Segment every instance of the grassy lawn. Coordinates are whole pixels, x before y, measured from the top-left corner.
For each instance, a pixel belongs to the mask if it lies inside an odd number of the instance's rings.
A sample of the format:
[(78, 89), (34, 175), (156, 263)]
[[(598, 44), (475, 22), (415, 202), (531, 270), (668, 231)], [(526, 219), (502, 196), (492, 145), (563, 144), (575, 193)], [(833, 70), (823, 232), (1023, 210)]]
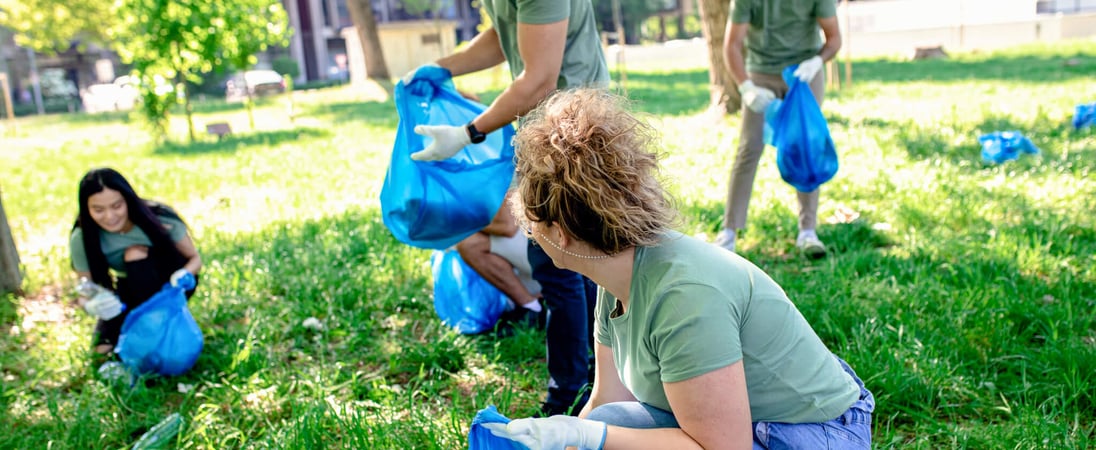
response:
[[(173, 411), (187, 418), (178, 448), (462, 448), (473, 413), (491, 403), (511, 418), (534, 413), (547, 382), (542, 334), (530, 330), (506, 339), (458, 335), (445, 329), (433, 312), (428, 251), (404, 246), (391, 237), (380, 220), (378, 196), (398, 122), (391, 100), (346, 87), (294, 94), (296, 121), (289, 121), (285, 97), (259, 103), (255, 131), (238, 105), (199, 105), (196, 125), (228, 120), (236, 133), (219, 142), (156, 145), (137, 121), (124, 114), (62, 115), (23, 119), (0, 134), (0, 189), (27, 276), (28, 297), (0, 299), (0, 448), (37, 449), (123, 448)], [(855, 86), (828, 93), (824, 108), (843, 164), (836, 178), (823, 187), (820, 237), (831, 246), (831, 257), (811, 263), (796, 255), (794, 190), (780, 180), (771, 151), (763, 158), (740, 251), (779, 281), (825, 342), (855, 368), (877, 398), (873, 437), (877, 448), (1093, 448), (1096, 442), (1096, 127), (1076, 132), (1069, 124), (1075, 104), (1096, 101), (1096, 41), (1025, 47), (931, 61), (861, 60), (854, 64)], [(93, 321), (74, 307), (66, 239), (76, 213), (77, 181), (88, 168), (106, 165), (123, 172), (141, 195), (174, 205), (189, 223), (205, 263), (199, 292), (189, 304), (205, 335), (206, 347), (194, 370), (178, 378), (145, 380), (132, 389), (102, 382), (88, 348)], [(706, 69), (629, 72), (628, 93), (664, 134), (664, 176), (680, 204), (684, 233), (715, 235), (720, 222), (739, 118), (706, 115)], [(1023, 131), (1043, 152), (998, 166), (983, 165), (976, 138), (980, 133), (1013, 129)], [(503, 77), (486, 74), (457, 84), (492, 99)], [(186, 123), (179, 114), (171, 120), (176, 142), (184, 142)], [(311, 316), (324, 322), (321, 332), (301, 326)]]

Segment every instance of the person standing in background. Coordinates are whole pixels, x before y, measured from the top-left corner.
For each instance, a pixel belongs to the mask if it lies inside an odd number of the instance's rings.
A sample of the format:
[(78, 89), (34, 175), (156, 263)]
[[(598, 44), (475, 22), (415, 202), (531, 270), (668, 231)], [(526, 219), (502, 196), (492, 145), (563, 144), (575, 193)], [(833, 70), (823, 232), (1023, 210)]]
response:
[[(835, 0), (733, 0), (731, 16), (724, 39), (724, 53), (732, 76), (739, 87), (743, 105), (739, 144), (730, 177), (723, 226), (715, 241), (717, 245), (734, 252), (737, 232), (745, 228), (749, 203), (760, 157), (764, 148), (763, 134), (765, 109), (774, 99), (783, 98), (789, 88), (780, 76), (784, 68), (796, 64), (795, 77), (808, 84), (820, 107), (824, 97), (824, 74), (821, 67), (836, 55), (842, 44), (836, 13)], [(816, 233), (819, 193), (817, 189), (812, 192), (797, 192), (799, 206), (797, 247), (809, 258), (825, 257), (826, 249)]]
[[(508, 63), (513, 81), (484, 112), (464, 126), (417, 126), (415, 132), (430, 138), (431, 143), (423, 150), (411, 155), (413, 160), (427, 161), (448, 159), (469, 144), (482, 142), (486, 135), (520, 118), (556, 90), (578, 87), (608, 88), (610, 78), (595, 22), (594, 10), (590, 0), (530, 1), (482, 0), (481, 4), (489, 16), (492, 26), (479, 34), (462, 50), (428, 65), (439, 66), (449, 71), (454, 77), (487, 69), (504, 62)], [(588, 394), (580, 395), (590, 380), (592, 326), (590, 319), (593, 303), (594, 285), (579, 274), (555, 267), (542, 249), (529, 243), (528, 256), (534, 278), (541, 286), (541, 294), (547, 308), (546, 338), (549, 379), (548, 394), (540, 412), (545, 415), (579, 412)], [(417, 69), (401, 79), (405, 86), (414, 81)], [(524, 308), (539, 308), (539, 302), (524, 302)], [(487, 265), (476, 270), (492, 270)]]

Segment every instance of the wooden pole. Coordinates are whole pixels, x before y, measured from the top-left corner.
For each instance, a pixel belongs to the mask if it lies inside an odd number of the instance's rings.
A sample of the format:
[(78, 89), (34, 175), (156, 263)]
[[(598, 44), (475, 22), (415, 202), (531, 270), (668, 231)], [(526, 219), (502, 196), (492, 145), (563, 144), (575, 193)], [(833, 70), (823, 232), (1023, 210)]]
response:
[(852, 84), (852, 61), (851, 46), (852, 36), (851, 17), (849, 0), (843, 0), (845, 11), (846, 32), (843, 39), (845, 50), (845, 86), (851, 88)]
[(8, 221), (2, 205), (2, 200), (0, 200), (0, 293), (14, 292), (18, 295), (22, 295), (22, 276), (19, 265), (19, 259)]
[(3, 92), (2, 97), (6, 112), (5, 119), (6, 117), (14, 130), (14, 116), (12, 100), (10, 94), (10, 89), (7, 73), (0, 73), (0, 88)]
[(612, 5), (614, 26), (616, 30), (617, 38), (617, 43), (619, 47), (617, 55), (617, 68), (620, 80), (621, 92), (624, 97), (627, 97), (627, 75), (625, 69), (625, 36), (622, 23), (621, 6), (619, 0), (613, 0)]

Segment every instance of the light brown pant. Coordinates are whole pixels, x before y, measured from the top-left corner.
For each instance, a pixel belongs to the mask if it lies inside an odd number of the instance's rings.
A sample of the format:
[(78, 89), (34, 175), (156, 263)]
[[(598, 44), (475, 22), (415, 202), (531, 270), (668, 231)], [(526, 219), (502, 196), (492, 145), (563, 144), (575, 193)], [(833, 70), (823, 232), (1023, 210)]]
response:
[[(730, 176), (729, 187), (723, 226), (737, 231), (745, 228), (749, 203), (752, 192), (759, 161), (765, 146), (763, 139), (764, 115), (752, 111), (743, 104), (742, 111), (743, 116), (736, 157)], [(816, 228), (819, 199), (819, 189), (809, 193), (797, 192), (799, 207), (798, 221), (800, 230), (812, 230)], [(750, 78), (756, 86), (769, 89), (781, 100), (787, 94), (788, 87), (779, 74), (751, 73)], [(824, 73), (821, 69), (809, 84), (812, 92), (821, 107), (824, 95)]]

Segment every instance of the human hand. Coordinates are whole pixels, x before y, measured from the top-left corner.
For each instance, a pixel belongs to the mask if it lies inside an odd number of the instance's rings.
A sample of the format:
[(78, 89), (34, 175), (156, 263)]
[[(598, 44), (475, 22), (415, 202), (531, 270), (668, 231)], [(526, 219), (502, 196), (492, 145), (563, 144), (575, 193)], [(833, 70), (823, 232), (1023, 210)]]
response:
[(408, 72), (401, 78), (401, 82), (406, 86), (410, 85), (410, 84), (416, 77), (421, 69), (429, 67), (440, 67), (437, 63), (432, 62), (430, 63), (424, 64)]
[(419, 125), (414, 128), (414, 133), (434, 139), (432, 143), (423, 150), (410, 154), (411, 159), (418, 161), (435, 161), (450, 158), (466, 146), (472, 143), (465, 126), (433, 125)]
[(84, 309), (90, 315), (95, 316), (102, 320), (109, 320), (114, 318), (124, 311), (124, 306), (115, 293), (105, 290), (98, 293), (84, 303)]
[(793, 75), (801, 81), (808, 84), (817, 74), (821, 68), (824, 62), (820, 56), (816, 55), (800, 63), (794, 72)]
[(195, 283), (195, 281), (192, 275), (186, 268), (181, 268), (177, 270), (170, 276), (169, 281), (172, 287), (182, 287), (186, 289), (192, 288)]
[(747, 80), (739, 85), (739, 90), (743, 103), (751, 110), (759, 114), (764, 113), (766, 107), (775, 99), (775, 95), (772, 90), (756, 86), (751, 80)]
[(507, 424), (499, 423), (489, 423), (483, 424), (493, 435), (521, 443), (531, 450), (554, 450), (572, 446), (582, 449), (590, 449), (599, 450), (603, 448), (607, 431), (607, 427), (605, 423), (561, 415), (544, 418), (530, 418), (513, 420)]

